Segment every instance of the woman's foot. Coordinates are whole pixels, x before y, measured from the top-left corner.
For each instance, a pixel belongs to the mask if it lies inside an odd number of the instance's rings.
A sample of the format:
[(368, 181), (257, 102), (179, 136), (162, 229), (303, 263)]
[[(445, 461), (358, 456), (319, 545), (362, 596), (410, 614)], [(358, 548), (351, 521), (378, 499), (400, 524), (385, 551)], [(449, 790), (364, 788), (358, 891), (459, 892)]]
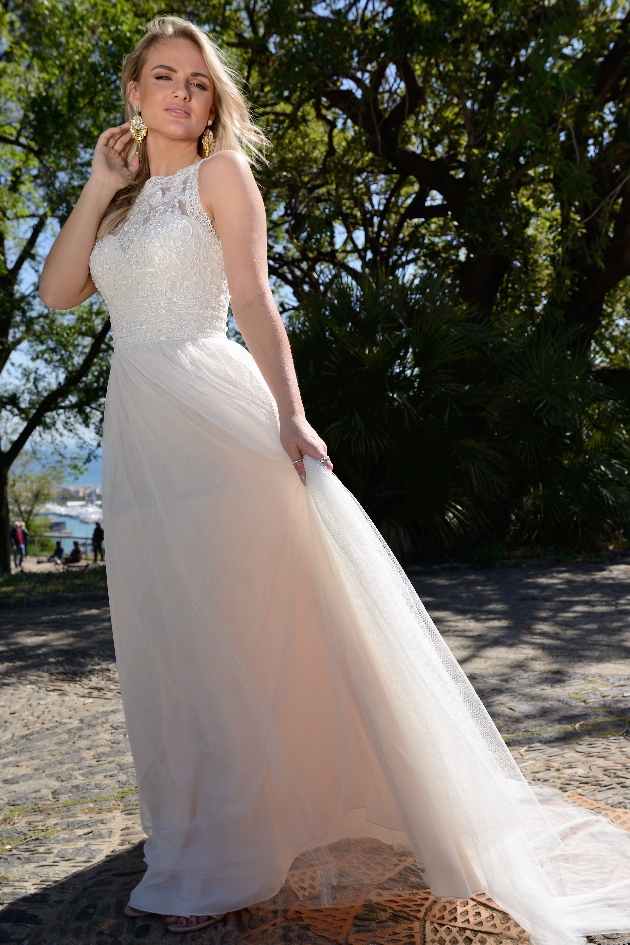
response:
[(225, 914), (212, 916), (208, 915), (196, 916), (182, 916), (170, 915), (166, 916), (167, 928), (172, 932), (188, 932), (208, 927), (215, 924), (223, 918)]
[(202, 916), (188, 916), (166, 915), (166, 922), (169, 927), (172, 925), (180, 927), (194, 927), (199, 924), (206, 921), (210, 918), (208, 915)]
[(153, 913), (142, 910), (136, 909), (128, 904), (124, 908), (125, 915), (135, 918), (144, 917)]

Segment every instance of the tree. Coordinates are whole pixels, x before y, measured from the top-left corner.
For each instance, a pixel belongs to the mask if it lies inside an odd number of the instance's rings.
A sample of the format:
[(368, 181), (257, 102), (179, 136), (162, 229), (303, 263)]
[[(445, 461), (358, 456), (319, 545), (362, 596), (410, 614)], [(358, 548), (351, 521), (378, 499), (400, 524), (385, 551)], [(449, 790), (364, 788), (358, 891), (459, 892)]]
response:
[(275, 274), (296, 292), (312, 283), (314, 266), (400, 270), (410, 264), (429, 272), (439, 263), (449, 273), (460, 300), (474, 307), (481, 321), (520, 310), (533, 320), (543, 316), (562, 320), (588, 348), (604, 316), (609, 295), (630, 273), (630, 14), (627, 2), (564, 0), (556, 2), (449, 0), (401, 0), (393, 5), (380, 0), (332, 0), (281, 4), (252, 1), (244, 5), (242, 30), (234, 32), (233, 43), (247, 59), (257, 104), (269, 123), (279, 155), (264, 178), (276, 209)]
[[(597, 546), (628, 527), (628, 411), (630, 388), (626, 298), (630, 271), (629, 5), (605, 1), (562, 0), (552, 3), (403, 0), (396, 4), (367, 0), (329, 0), (281, 5), (251, 0), (231, 42), (247, 60), (257, 105), (276, 144), (271, 166), (261, 174), (270, 208), (271, 262), (274, 277), (290, 289), (286, 305), (296, 316), (289, 324), (310, 411), (336, 448), (337, 467), (387, 534), (391, 522), (414, 533), (417, 547), (433, 530), (426, 525), (437, 514), (442, 524), (441, 549), (458, 544), (455, 533), (461, 526), (471, 540), (494, 535), (502, 542)], [(482, 398), (473, 411), (465, 371), (456, 370), (457, 385), (435, 467), (449, 472), (429, 483), (417, 443), (427, 444), (426, 402), (414, 420), (395, 411), (389, 384), (404, 377), (400, 370), (386, 381), (377, 352), (392, 334), (386, 303), (379, 316), (357, 315), (368, 303), (348, 303), (335, 275), (342, 273), (363, 293), (366, 273), (376, 285), (413, 283), (423, 273), (441, 277), (453, 312), (467, 306), (467, 320), (496, 335), (470, 384)], [(458, 459), (458, 417), (466, 418), (472, 446), (498, 461), (482, 489), (472, 488)], [(374, 398), (380, 389), (390, 445), (375, 460), (376, 438), (368, 450), (357, 430), (382, 429)], [(418, 507), (418, 492), (436, 499), (423, 513)], [(373, 395), (352, 399), (349, 377), (358, 388)], [(473, 478), (482, 470), (476, 460), (467, 467)], [(420, 315), (432, 325), (430, 309), (420, 305)], [(370, 342), (362, 335), (372, 323)]]
[[(10, 468), (34, 434), (57, 435), (87, 428), (100, 429), (111, 348), (108, 317), (98, 297), (70, 312), (49, 311), (37, 300), (38, 277), (48, 246), (70, 212), (89, 173), (93, 146), (103, 129), (122, 120), (122, 104), (119, 83), (121, 61), (140, 37), (147, 22), (163, 10), (154, 0), (121, 0), (117, 3), (101, 0), (5, 0), (0, 16), (0, 382), (0, 572), (10, 569), (7, 490)], [(218, 23), (228, 31), (240, 18), (217, 3), (193, 5), (175, 1), (170, 12)]]
[[(441, 313), (466, 311), (466, 325), (500, 334), (504, 344), (484, 349), (507, 417), (508, 389), (520, 392), (512, 405), (525, 403), (529, 388), (497, 377), (510, 365), (508, 339), (520, 338), (523, 358), (528, 339), (540, 338), (567, 357), (585, 384), (593, 370), (610, 391), (608, 401), (580, 394), (571, 429), (588, 444), (593, 415), (613, 411), (612, 430), (624, 428), (617, 406), (630, 399), (627, 351), (619, 341), (625, 311), (624, 280), (630, 277), (630, 129), (628, 121), (628, 0), (559, 0), (555, 2), (451, 0), (321, 0), (206, 0), (171, 4), (171, 11), (190, 17), (216, 36), (246, 77), (257, 114), (275, 141), (270, 165), (258, 172), (269, 210), (271, 270), (284, 308), (296, 312), (295, 332), (320, 331), (311, 317), (342, 275), (364, 292), (366, 275), (374, 285), (415, 285), (422, 274), (441, 279)], [(0, 227), (3, 239), (0, 267), (0, 536), (7, 533), (6, 486), (9, 468), (35, 432), (100, 422), (109, 354), (108, 322), (97, 299), (71, 313), (45, 312), (35, 295), (39, 266), (49, 240), (71, 208), (88, 173), (91, 149), (103, 126), (120, 121), (119, 64), (157, 8), (144, 0), (5, 0), (1, 22)], [(489, 521), (486, 500), (475, 491), (466, 493), (471, 516)], [(472, 417), (468, 389), (457, 373), (462, 416)], [(0, 569), (9, 567), (8, 546), (0, 537)], [(481, 441), (489, 428), (483, 409), (478, 416)], [(431, 325), (430, 305), (417, 308)], [(535, 479), (541, 465), (523, 467)], [(511, 461), (501, 446), (502, 464)]]
[(46, 503), (52, 502), (64, 481), (68, 471), (66, 462), (60, 457), (54, 458), (42, 466), (35, 454), (23, 451), (12, 466), (9, 481), (9, 503), (11, 517), (24, 521), (28, 530), (32, 533), (36, 525), (36, 517)]
[[(111, 346), (107, 313), (98, 297), (70, 312), (48, 311), (37, 298), (38, 275), (49, 244), (71, 210), (89, 173), (93, 146), (103, 129), (122, 120), (122, 103), (119, 84), (121, 58), (134, 47), (147, 21), (162, 11), (157, 3), (98, 0), (5, 0), (0, 15), (0, 391), (0, 572), (10, 567), (8, 486), (10, 469), (34, 434), (55, 436), (89, 427), (98, 430), (101, 423)], [(172, 12), (195, 16), (195, 10), (185, 3), (173, 4)]]
[(68, 313), (47, 311), (37, 298), (38, 271), (52, 237), (75, 201), (89, 168), (90, 150), (100, 129), (111, 122), (119, 108), (113, 88), (114, 63), (129, 40), (123, 13), (110, 4), (32, 3), (5, 4), (0, 22), (2, 45), (0, 84), (0, 234), (0, 410), (2, 414), (2, 436), (0, 444), (0, 570), (9, 571), (9, 517), (8, 486), (11, 467), (34, 434), (97, 424), (103, 400), (110, 347), (107, 341), (110, 322), (97, 300)]
[(588, 358), (573, 346), (567, 329), (543, 323), (528, 334), (518, 324), (498, 327), (479, 323), (469, 308), (452, 306), (443, 282), (427, 280), (404, 284), (392, 277), (363, 277), (361, 286), (345, 275), (332, 280), (324, 294), (308, 293), (291, 328), (292, 345), (308, 413), (326, 440), (337, 472), (359, 499), (397, 554), (429, 560), (454, 554), (469, 556), (490, 537), (501, 547), (601, 548), (603, 543), (615, 541), (630, 522), (630, 411), (626, 403), (591, 378)]

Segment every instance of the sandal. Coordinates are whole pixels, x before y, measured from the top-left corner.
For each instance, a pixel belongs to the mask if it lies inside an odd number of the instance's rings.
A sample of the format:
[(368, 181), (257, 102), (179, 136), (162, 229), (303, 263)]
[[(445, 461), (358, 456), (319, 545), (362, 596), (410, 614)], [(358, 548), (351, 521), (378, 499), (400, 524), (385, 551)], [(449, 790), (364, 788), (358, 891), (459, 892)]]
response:
[(182, 933), (193, 932), (217, 924), (226, 914), (226, 913), (210, 916), (207, 921), (190, 926), (181, 926), (173, 924), (168, 924), (167, 927), (170, 932), (177, 933)]
[(124, 909), (124, 914), (130, 917), (136, 918), (143, 917), (154, 914), (147, 911), (136, 909), (127, 903)]

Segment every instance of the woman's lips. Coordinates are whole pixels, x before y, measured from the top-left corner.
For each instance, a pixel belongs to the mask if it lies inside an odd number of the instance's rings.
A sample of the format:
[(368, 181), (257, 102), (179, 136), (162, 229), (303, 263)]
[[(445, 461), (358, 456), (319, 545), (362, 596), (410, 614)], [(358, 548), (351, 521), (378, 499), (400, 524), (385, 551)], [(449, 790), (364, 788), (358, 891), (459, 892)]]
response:
[(166, 108), (165, 111), (170, 114), (180, 117), (190, 117), (190, 112), (187, 110), (180, 107), (175, 107), (171, 106)]

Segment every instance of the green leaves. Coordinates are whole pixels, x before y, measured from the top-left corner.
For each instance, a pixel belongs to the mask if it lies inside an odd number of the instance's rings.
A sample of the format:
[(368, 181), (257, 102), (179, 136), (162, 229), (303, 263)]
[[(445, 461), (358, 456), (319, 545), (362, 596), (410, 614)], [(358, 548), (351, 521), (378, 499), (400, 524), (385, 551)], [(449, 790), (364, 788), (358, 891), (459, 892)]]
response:
[[(552, 4), (510, 0), (401, 0), (393, 5), (365, 0), (204, 0), (204, 4), (175, 2), (171, 8), (211, 30), (244, 75), (256, 114), (275, 144), (270, 165), (258, 171), (269, 214), (270, 269), (287, 317), (309, 414), (326, 438), (338, 470), (398, 549), (421, 548), (424, 555), (459, 553), (479, 541), (596, 544), (617, 533), (628, 520), (628, 408), (627, 279), (630, 274), (630, 18), (627, 0), (558, 0)], [(161, 11), (151, 0), (12, 0), (0, 13), (0, 399), (4, 450), (10, 450), (28, 425), (49, 430), (99, 424), (110, 352), (101, 337), (106, 315), (97, 301), (69, 313), (46, 312), (36, 299), (36, 283), (45, 250), (81, 192), (97, 135), (120, 118), (119, 65), (151, 17)]]
[(474, 430), (483, 395), (474, 381), (488, 338), (478, 326), (469, 323), (466, 312), (448, 305), (442, 284), (424, 281), (407, 285), (383, 276), (374, 280), (365, 276), (360, 287), (347, 279), (334, 279), (320, 295), (308, 294), (290, 328), (291, 342), (308, 413), (326, 440), (338, 472), (387, 535), (404, 544), (427, 542), (432, 551), (452, 546), (474, 519), (473, 496), (498, 489), (497, 466), (501, 462), (489, 445), (476, 442)]
[(290, 325), (291, 342), (309, 416), (324, 437), (339, 475), (359, 498), (399, 554), (426, 558), (470, 553), (479, 542), (491, 540), (505, 547), (528, 545), (585, 548), (616, 539), (630, 518), (628, 407), (590, 377), (588, 360), (574, 349), (572, 333), (559, 326), (542, 326), (530, 332), (523, 324), (502, 330), (479, 325), (468, 310), (451, 305), (445, 283), (426, 280), (406, 284), (382, 275), (379, 279), (363, 278), (361, 285), (337, 277), (319, 294), (308, 293)]
[(479, 319), (511, 317), (517, 311), (533, 321), (544, 314), (577, 326), (584, 343), (589, 344), (606, 311), (608, 294), (630, 273), (630, 85), (630, 16), (627, 2), (560, 0), (554, 4), (518, 2), (485, 3), (472, 0), (406, 0), (395, 4), (320, 2), (252, 6), (262, 27), (256, 40), (243, 28), (237, 45), (247, 60), (254, 98), (275, 144), (276, 158), (260, 178), (271, 201), (274, 241), (286, 250), (274, 258), (274, 275), (297, 292), (301, 284), (344, 267), (402, 273), (409, 265), (418, 272), (448, 273), (461, 300), (476, 307)]

